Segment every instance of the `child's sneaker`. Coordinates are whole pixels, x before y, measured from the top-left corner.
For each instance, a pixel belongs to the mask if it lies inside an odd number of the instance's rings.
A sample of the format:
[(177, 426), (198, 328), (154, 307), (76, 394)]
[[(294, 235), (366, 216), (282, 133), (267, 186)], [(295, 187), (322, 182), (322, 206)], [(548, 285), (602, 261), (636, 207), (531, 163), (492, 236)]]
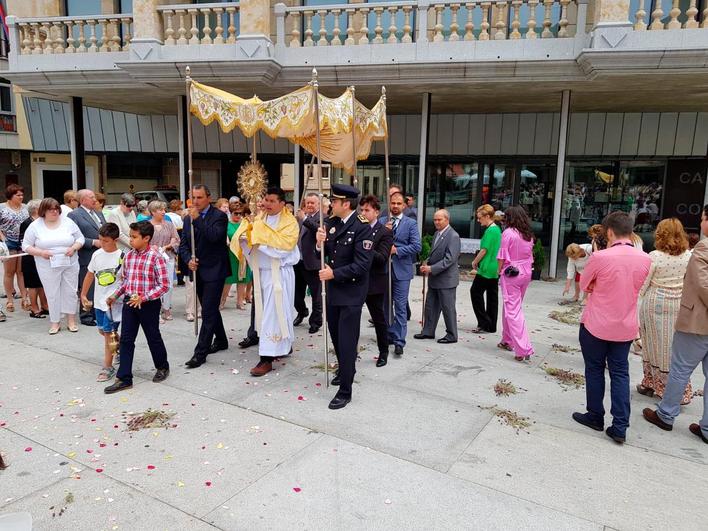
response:
[(111, 367), (103, 367), (97, 378), (97, 382), (105, 382), (111, 379), (115, 376), (116, 371), (115, 368)]

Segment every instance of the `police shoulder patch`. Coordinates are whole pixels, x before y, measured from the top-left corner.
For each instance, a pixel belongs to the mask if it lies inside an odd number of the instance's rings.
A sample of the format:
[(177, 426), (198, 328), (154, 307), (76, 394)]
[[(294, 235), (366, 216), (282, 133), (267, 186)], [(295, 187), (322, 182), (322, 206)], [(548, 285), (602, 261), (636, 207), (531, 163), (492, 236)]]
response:
[(358, 214), (358, 219), (363, 223), (364, 223), (368, 224), (369, 222), (366, 217), (360, 214), (359, 216)]
[(371, 250), (373, 246), (373, 241), (371, 240), (363, 240), (363, 248), (368, 251), (369, 250)]

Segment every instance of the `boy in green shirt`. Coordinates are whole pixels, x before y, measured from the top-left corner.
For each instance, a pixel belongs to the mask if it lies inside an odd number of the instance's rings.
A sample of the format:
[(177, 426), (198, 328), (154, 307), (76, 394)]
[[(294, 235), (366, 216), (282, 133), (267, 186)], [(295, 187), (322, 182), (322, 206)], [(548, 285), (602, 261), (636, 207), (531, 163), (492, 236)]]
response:
[[(497, 328), (498, 306), (498, 269), (497, 256), (501, 242), (501, 229), (495, 224), (493, 219), (495, 211), (491, 205), (486, 204), (479, 207), (476, 212), (477, 219), (485, 230), (480, 245), (480, 250), (472, 264), (472, 271), (475, 276), (470, 292), (473, 309), (478, 322), (478, 326), (473, 333), (495, 333)], [(486, 294), (486, 308), (485, 305), (485, 292)]]

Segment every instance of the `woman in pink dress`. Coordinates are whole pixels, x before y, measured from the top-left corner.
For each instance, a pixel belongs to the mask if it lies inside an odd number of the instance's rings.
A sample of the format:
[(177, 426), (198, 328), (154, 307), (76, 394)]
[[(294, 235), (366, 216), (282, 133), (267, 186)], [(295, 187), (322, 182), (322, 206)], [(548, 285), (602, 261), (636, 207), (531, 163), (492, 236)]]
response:
[(529, 337), (522, 306), (525, 293), (531, 279), (533, 260), (532, 252), (534, 240), (529, 218), (522, 206), (512, 206), (505, 211), (506, 228), (502, 234), (501, 246), (497, 256), (499, 267), (500, 282), (503, 301), (503, 309), (502, 318), (503, 330), (502, 339), (498, 347), (515, 353), (515, 360), (520, 361), (529, 360), (534, 353)]

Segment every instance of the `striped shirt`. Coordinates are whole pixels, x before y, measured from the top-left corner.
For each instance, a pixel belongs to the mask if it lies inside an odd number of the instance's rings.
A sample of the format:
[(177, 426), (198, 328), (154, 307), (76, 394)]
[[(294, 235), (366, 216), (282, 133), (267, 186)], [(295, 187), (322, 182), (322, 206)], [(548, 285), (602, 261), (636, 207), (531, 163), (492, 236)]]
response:
[(156, 300), (169, 291), (169, 282), (165, 260), (156, 250), (149, 248), (142, 251), (131, 250), (126, 253), (123, 265), (123, 280), (121, 285), (116, 291), (114, 296), (117, 298), (123, 295), (140, 295), (144, 301)]

